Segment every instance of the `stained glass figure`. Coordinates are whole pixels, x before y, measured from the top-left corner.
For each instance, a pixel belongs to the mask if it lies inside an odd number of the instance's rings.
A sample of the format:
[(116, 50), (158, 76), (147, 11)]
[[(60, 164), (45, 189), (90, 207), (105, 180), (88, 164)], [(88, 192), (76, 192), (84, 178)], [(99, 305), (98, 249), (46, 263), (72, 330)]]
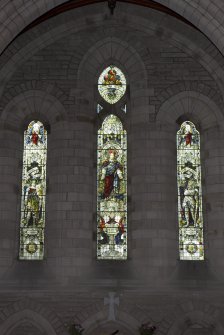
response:
[(43, 259), (44, 251), (44, 238), (45, 216), (46, 177), (46, 167), (47, 145), (47, 132), (41, 122), (37, 121), (32, 121), (28, 126), (27, 130), (24, 133), (23, 171), (22, 176), (22, 189), (21, 210), (20, 233), (20, 247), (19, 258), (26, 260), (39, 260)]
[(179, 240), (180, 260), (204, 260), (203, 224), (202, 209), (201, 173), (200, 150), (200, 135), (195, 126), (192, 122), (186, 121), (181, 125), (180, 129), (177, 133), (177, 173), (178, 195), (178, 208), (179, 230)]
[(103, 98), (106, 101), (111, 104), (115, 104), (116, 102), (120, 100), (125, 93), (126, 89), (126, 80), (124, 75), (120, 69), (112, 65), (108, 67), (101, 73), (101, 74), (98, 81), (98, 90), (100, 94)]
[(127, 135), (119, 118), (114, 115), (109, 115), (104, 121), (101, 128), (98, 132), (98, 154), (97, 177), (97, 219), (98, 223), (97, 240), (97, 259), (110, 259), (121, 260), (127, 258)]

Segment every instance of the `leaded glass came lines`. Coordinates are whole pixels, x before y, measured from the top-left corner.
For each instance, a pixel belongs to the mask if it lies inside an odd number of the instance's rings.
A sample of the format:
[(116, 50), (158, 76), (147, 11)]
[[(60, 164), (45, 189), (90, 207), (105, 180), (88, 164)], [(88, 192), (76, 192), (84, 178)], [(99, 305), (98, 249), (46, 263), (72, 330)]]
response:
[(179, 240), (180, 260), (204, 260), (203, 224), (202, 209), (201, 175), (200, 146), (200, 135), (192, 122), (187, 121), (182, 124), (180, 129), (177, 133), (177, 172), (178, 194), (178, 210), (179, 232)]
[(121, 121), (114, 115), (109, 115), (104, 121), (101, 128), (98, 132), (98, 152), (97, 179), (97, 219), (98, 223), (97, 234), (97, 259), (110, 259), (121, 260), (127, 258), (127, 137), (126, 132), (123, 128)]
[(126, 80), (124, 75), (120, 69), (112, 65), (111, 65), (104, 70), (100, 76), (98, 82), (98, 90), (100, 94), (103, 98), (106, 101), (111, 104), (114, 104), (122, 98), (125, 93), (126, 89)]
[(46, 179), (46, 167), (47, 145), (47, 132), (41, 122), (37, 121), (32, 121), (28, 126), (27, 130), (24, 133), (23, 171), (22, 176), (22, 187), (21, 210), (20, 233), (20, 247), (19, 258), (26, 260), (39, 260), (43, 259), (44, 253), (44, 238), (45, 216)]

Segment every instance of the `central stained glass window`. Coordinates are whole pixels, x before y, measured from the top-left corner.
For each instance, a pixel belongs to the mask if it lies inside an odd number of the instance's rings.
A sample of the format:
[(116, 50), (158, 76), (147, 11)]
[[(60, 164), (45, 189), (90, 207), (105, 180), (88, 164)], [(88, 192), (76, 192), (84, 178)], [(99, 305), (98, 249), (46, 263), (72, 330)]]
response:
[(202, 205), (201, 176), (200, 145), (200, 135), (195, 126), (192, 122), (186, 121), (181, 125), (180, 129), (177, 133), (177, 171), (178, 193), (178, 208), (179, 230), (179, 238), (180, 260), (204, 260), (203, 226)]
[(127, 259), (127, 135), (119, 118), (111, 114), (105, 118), (101, 128), (98, 132), (98, 145), (97, 184), (97, 219), (98, 223), (97, 240), (97, 259), (111, 259), (120, 260)]
[(100, 94), (103, 98), (106, 101), (111, 104), (114, 104), (122, 98), (125, 93), (126, 89), (126, 80), (124, 75), (120, 69), (112, 65), (111, 65), (104, 70), (100, 76), (98, 82), (98, 90)]

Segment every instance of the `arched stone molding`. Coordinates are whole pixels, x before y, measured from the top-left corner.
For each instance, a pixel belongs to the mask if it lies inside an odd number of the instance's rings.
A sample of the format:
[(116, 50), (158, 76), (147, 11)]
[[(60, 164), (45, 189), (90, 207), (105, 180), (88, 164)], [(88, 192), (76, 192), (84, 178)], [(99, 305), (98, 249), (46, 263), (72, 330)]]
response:
[[(112, 63), (122, 69), (125, 75), (127, 80), (127, 84), (132, 83), (132, 85), (136, 86), (136, 83), (141, 82), (141, 87), (146, 89), (147, 85), (147, 74), (145, 66), (141, 58), (135, 49), (131, 45), (126, 42), (113, 37), (108, 37), (104, 39), (99, 41), (93, 46), (89, 49), (81, 61), (78, 69), (77, 82), (77, 86), (86, 86), (95, 84), (98, 82), (98, 78), (101, 73), (106, 67)], [(73, 60), (70, 64), (71, 67), (73, 67)], [(85, 79), (88, 78), (88, 81)]]
[(64, 329), (64, 326), (56, 314), (42, 306), (32, 300), (33, 301), (27, 300), (21, 300), (5, 308), (1, 313), (0, 330), (1, 335), (10, 335), (10, 332), (14, 329), (19, 325), (25, 321), (28, 321), (45, 334), (50, 335), (65, 335), (67, 334)]
[[(223, 33), (222, 22), (222, 15), (219, 14), (222, 12), (222, 4), (216, 0), (211, 0), (208, 6), (206, 1), (195, 4), (186, 0), (181, 1), (177, 0), (156, 0), (156, 2), (160, 3), (173, 10), (187, 19), (207, 35), (223, 53), (224, 47), (224, 42), (222, 38)], [(34, 4), (30, 2), (20, 3), (22, 2), (8, 2), (1, 6), (1, 20), (3, 23), (3, 27), (0, 37), (1, 51), (12, 41), (15, 36), (34, 20), (56, 6), (66, 2), (66, 0), (49, 0), (41, 1), (39, 0)], [(102, 5), (105, 6), (104, 2)]]
[(123, 328), (123, 331), (127, 330), (127, 333), (130, 334), (134, 335), (138, 332), (139, 322), (131, 316), (126, 313), (122, 311), (119, 311), (116, 321), (109, 321), (107, 320), (108, 314), (107, 316), (108, 311), (99, 311), (83, 322), (83, 326), (87, 335), (93, 334), (97, 334), (97, 329), (109, 326), (110, 327), (114, 327), (111, 329), (119, 329), (123, 334), (122, 330)]
[(111, 330), (119, 329), (122, 333), (135, 335), (138, 334), (138, 329), (142, 323), (151, 321), (154, 323), (144, 310), (130, 304), (131, 305), (125, 306), (121, 307), (117, 310), (115, 320), (108, 320), (108, 307), (100, 306), (103, 308), (99, 310), (99, 305), (96, 313), (95, 308), (93, 309), (88, 308), (88, 316), (82, 311), (76, 315), (76, 319), (80, 322), (85, 330), (86, 335), (90, 335), (97, 334), (97, 330), (101, 328), (112, 327)]
[[(214, 77), (219, 78), (220, 83), (220, 87), (222, 86), (223, 70), (220, 65), (223, 60), (219, 56), (216, 61), (214, 55), (217, 55), (217, 51), (203, 35), (192, 28), (182, 23), (178, 24), (178, 32), (175, 24), (180, 23), (171, 17), (162, 15), (162, 14), (153, 10), (153, 14), (138, 6), (119, 3), (116, 13), (117, 20), (121, 20), (123, 24), (121, 27), (126, 29), (126, 33), (137, 26), (139, 31), (143, 34), (153, 32), (157, 37), (170, 41), (186, 52), (192, 57), (196, 57), (210, 73)], [(24, 41), (24, 35), (19, 36), (13, 44), (14, 50), (10, 47), (6, 51), (8, 57), (5, 57), (6, 63), (2, 62), (2, 67), (0, 74), (2, 81), (2, 87), (19, 65), (24, 62), (39, 50), (69, 34), (79, 32), (85, 29), (95, 30), (99, 25), (106, 24), (105, 29), (108, 28), (108, 20), (105, 14), (108, 14), (108, 9), (105, 5), (104, 10), (99, 11), (99, 5), (101, 9), (101, 4), (95, 4), (95, 5), (84, 7), (62, 14), (62, 16), (66, 14), (64, 21), (56, 17), (51, 20), (59, 20), (59, 26), (55, 28), (51, 29), (49, 24), (45, 22), (29, 31), (25, 33), (26, 41), (29, 40), (28, 45)], [(197, 45), (192, 40), (192, 33), (197, 36)], [(160, 29), (161, 21), (164, 26), (161, 33)]]
[(196, 122), (200, 123), (201, 129), (207, 129), (211, 127), (216, 126), (223, 120), (223, 115), (216, 103), (208, 97), (203, 94), (199, 92), (193, 91), (182, 91), (172, 96), (163, 103), (158, 112), (157, 117), (157, 122), (164, 125), (175, 125), (176, 121), (182, 116), (189, 116)]
[[(182, 2), (175, 0), (157, 0), (155, 1), (165, 5), (184, 17), (192, 23), (208, 36), (208, 37), (219, 49), (223, 54), (224, 48), (224, 44), (221, 40), (222, 32), (222, 24), (218, 14), (221, 9), (221, 4), (214, 0), (211, 1), (208, 7), (205, 2), (198, 4), (191, 3), (186, 0)], [(220, 28), (215, 28), (217, 26)]]
[[(106, 103), (99, 93), (97, 87), (98, 79), (103, 70), (112, 64), (120, 68), (126, 77), (127, 85), (127, 89), (125, 94), (118, 103), (112, 106), (114, 115), (115, 114), (123, 116), (124, 112), (121, 113), (121, 107), (128, 103), (128, 107), (130, 100), (129, 94), (130, 92), (132, 105), (134, 104), (134, 100), (141, 97), (143, 102), (139, 101), (139, 105), (143, 104), (150, 99), (148, 97), (149, 93), (147, 88), (148, 84), (147, 73), (145, 65), (137, 51), (129, 44), (124, 40), (113, 37), (108, 37), (99, 41), (88, 50), (82, 59), (77, 70), (77, 80), (76, 85), (78, 89), (81, 89), (86, 98), (91, 101), (95, 100), (95, 105), (98, 103), (103, 106), (103, 113), (111, 113), (111, 106)], [(70, 68), (74, 68), (76, 60), (75, 57), (70, 64)], [(93, 107), (90, 103), (90, 111), (93, 112)], [(129, 111), (130, 114), (131, 109)]]
[(23, 129), (27, 122), (29, 122), (31, 118), (38, 119), (47, 124), (54, 123), (59, 119), (66, 114), (65, 108), (59, 100), (51, 94), (52, 92), (48, 92), (47, 87), (46, 90), (34, 89), (23, 91), (19, 94), (14, 96), (8, 96), (9, 102), (4, 107), (1, 113), (0, 118), (0, 122), (3, 126), (3, 128), (7, 128), (7, 125), (10, 125), (10, 127), (19, 130)]
[[(217, 90), (202, 82), (198, 81), (182, 81), (169, 86), (169, 87), (163, 90), (158, 93), (158, 98), (161, 104), (161, 105), (167, 100), (180, 92), (187, 91), (194, 91), (200, 93), (209, 98), (217, 104), (220, 108), (221, 109), (223, 109), (223, 102), (221, 94)], [(159, 106), (158, 110), (161, 107)]]
[(202, 310), (196, 309), (188, 311), (186, 311), (186, 306), (183, 306), (181, 309), (182, 314), (180, 315), (180, 309), (179, 312), (178, 311), (179, 316), (169, 329), (167, 333), (167, 335), (180, 335), (184, 334), (187, 329), (194, 325), (198, 325), (205, 329), (212, 331), (211, 335), (212, 334), (217, 335), (222, 335), (224, 332), (224, 328), (219, 317), (219, 312), (215, 309), (210, 307), (208, 311), (208, 306), (207, 305), (203, 308), (206, 309), (207, 306), (207, 310)]
[(45, 92), (43, 93), (51, 95), (54, 97), (63, 105), (66, 99), (67, 100), (68, 99), (67, 95), (58, 87), (54, 84), (51, 84), (51, 83), (38, 80), (33, 80), (31, 81), (24, 81), (22, 85), (18, 85), (7, 89), (7, 94), (2, 96), (0, 103), (0, 111), (3, 110), (6, 105), (13, 99), (20, 94), (21, 94), (27, 91), (33, 91), (33, 90)]
[(198, 325), (202, 328), (206, 328), (213, 331), (212, 335), (223, 335), (223, 326), (221, 318), (221, 311), (214, 306), (208, 303), (201, 300), (194, 301), (187, 299), (186, 303), (182, 303), (168, 306), (167, 312), (164, 311), (163, 315), (161, 319), (158, 323), (156, 334), (161, 335), (165, 334), (168, 335), (184, 335), (186, 330), (190, 327), (194, 325)]

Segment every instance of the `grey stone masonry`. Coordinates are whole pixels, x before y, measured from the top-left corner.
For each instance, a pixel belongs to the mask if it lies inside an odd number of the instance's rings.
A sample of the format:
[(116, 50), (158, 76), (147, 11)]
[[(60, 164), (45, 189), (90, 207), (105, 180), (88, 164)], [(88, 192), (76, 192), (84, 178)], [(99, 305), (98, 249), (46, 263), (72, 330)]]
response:
[[(67, 10), (73, 5), (81, 2), (68, 2), (60, 13), (53, 15), (22, 32), (23, 28), (46, 12), (66, 2), (62, 0), (11, 0), (0, 0), (0, 125), (0, 335), (66, 335), (73, 324), (81, 324), (85, 330), (83, 335), (110, 334), (119, 329), (121, 335), (138, 335), (141, 324), (150, 323), (156, 326), (155, 335), (224, 335), (224, 313), (224, 232), (223, 227), (224, 205), (224, 112), (223, 1), (156, 0), (150, 5), (162, 4), (188, 20), (190, 24), (163, 11), (117, 0), (115, 12), (112, 16), (105, 1), (90, 4)], [(108, 114), (115, 114), (120, 118), (127, 133), (128, 245), (128, 260), (97, 260), (96, 253), (97, 215), (96, 204), (97, 188), (97, 131)], [(22, 261), (18, 260), (20, 228), (21, 182), (23, 159), (23, 131), (32, 120), (41, 120), (48, 132), (45, 249), (43, 261)], [(200, 132), (205, 255), (205, 261), (179, 261), (176, 147), (176, 134), (182, 121), (193, 121)], [(108, 65), (117, 65), (126, 76), (127, 88), (125, 95), (114, 105), (107, 104), (98, 93), (97, 85), (99, 76)], [(97, 104), (102, 105), (102, 111), (97, 115)]]

